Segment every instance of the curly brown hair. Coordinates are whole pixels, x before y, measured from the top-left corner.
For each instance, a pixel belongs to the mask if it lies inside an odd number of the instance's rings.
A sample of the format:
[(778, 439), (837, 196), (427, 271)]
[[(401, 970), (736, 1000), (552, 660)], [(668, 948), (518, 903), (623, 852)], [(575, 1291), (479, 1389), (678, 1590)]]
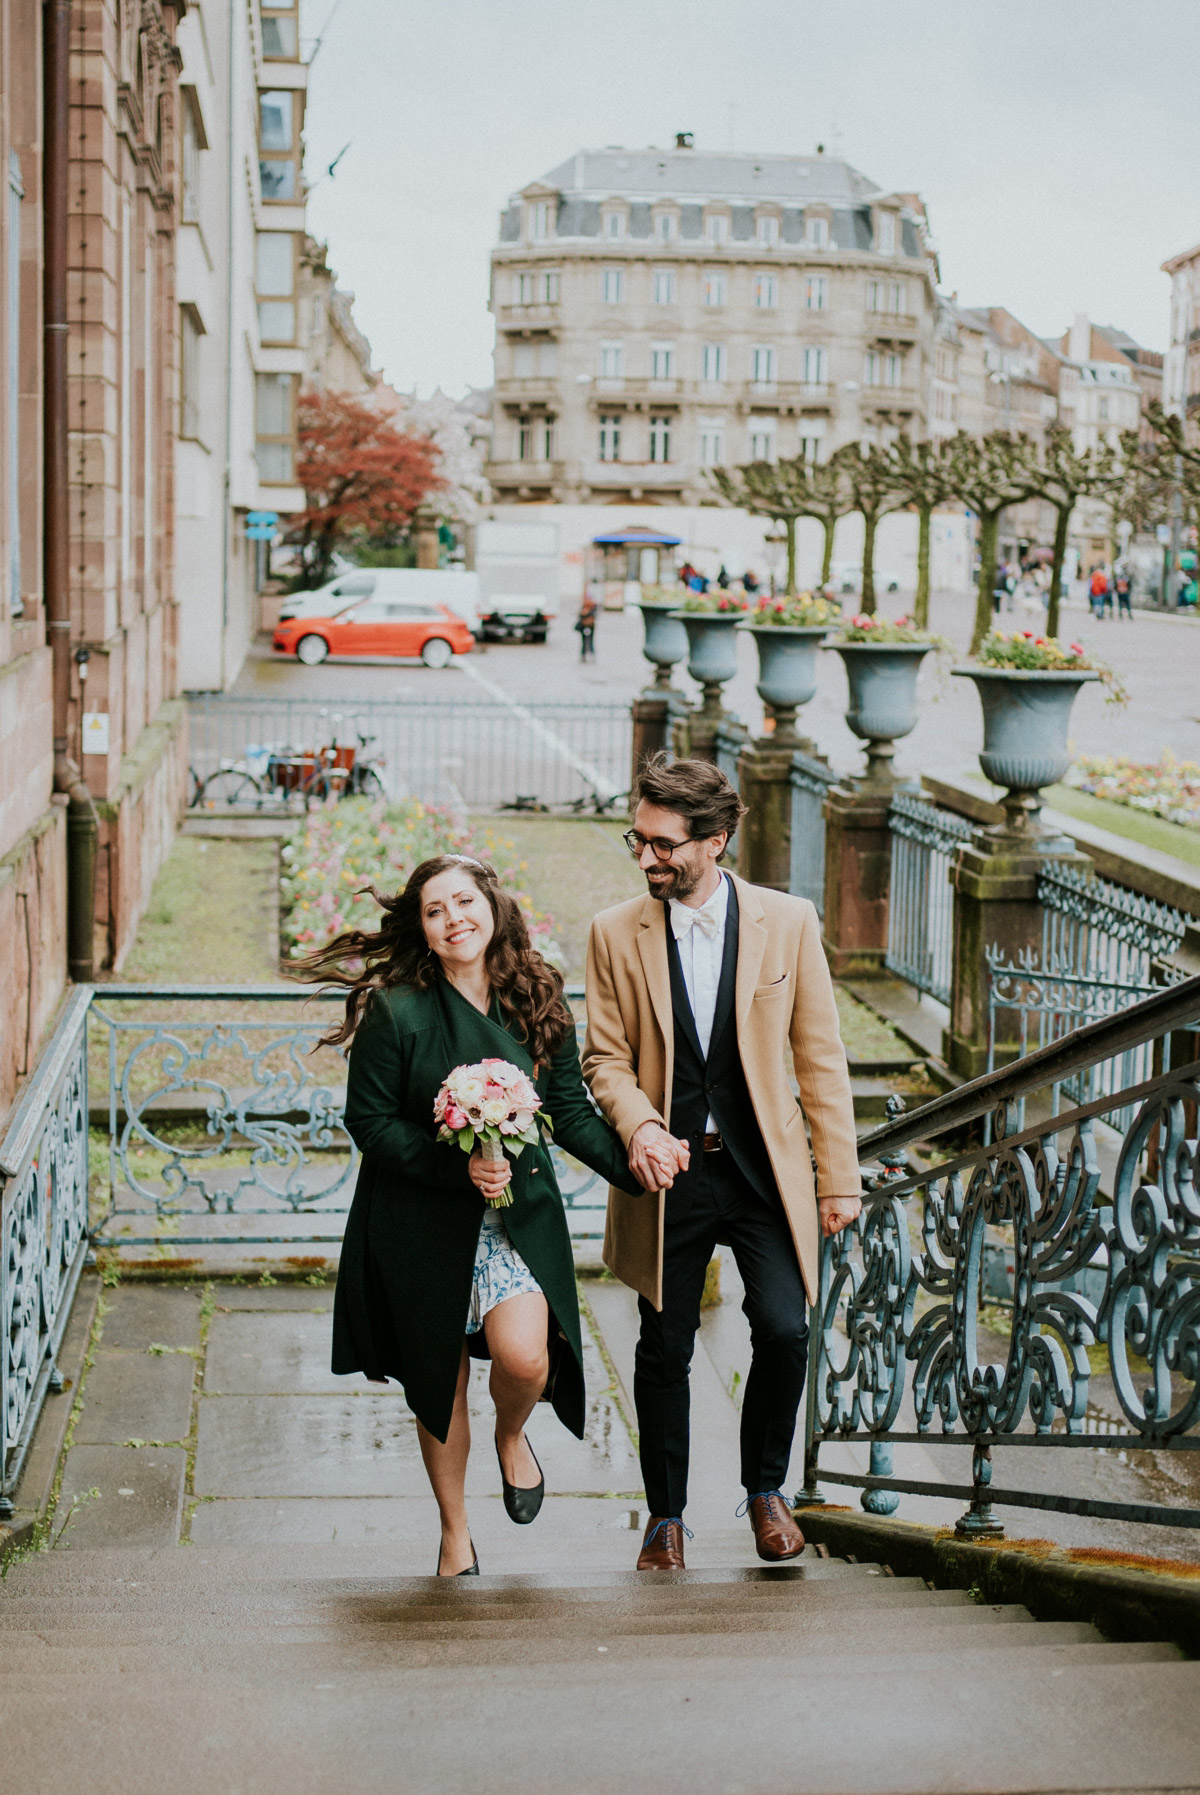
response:
[(519, 904), (501, 886), (493, 866), (463, 854), (445, 854), (428, 859), (415, 868), (404, 887), (391, 897), (367, 886), (384, 913), (379, 931), (347, 930), (317, 951), (289, 963), (287, 970), (298, 977), (346, 989), (345, 1019), (320, 1040), (319, 1046), (349, 1044), (363, 1019), (372, 992), (399, 985), (427, 991), (443, 975), (438, 958), (428, 945), (422, 922), (422, 890), (430, 880), (451, 869), (462, 868), (489, 903), (495, 927), (484, 957), (489, 981), (505, 1018), (513, 1023), (536, 1062), (551, 1058), (575, 1026), (563, 997), (563, 978), (533, 946)]

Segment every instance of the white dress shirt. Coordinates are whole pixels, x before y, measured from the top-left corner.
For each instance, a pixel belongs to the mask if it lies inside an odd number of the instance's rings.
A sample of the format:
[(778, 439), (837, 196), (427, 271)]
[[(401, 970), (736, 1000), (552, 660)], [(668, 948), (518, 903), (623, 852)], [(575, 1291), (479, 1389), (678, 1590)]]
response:
[[(697, 1037), (703, 1054), (707, 1058), (713, 1029), (724, 950), (729, 888), (725, 874), (721, 873), (718, 888), (704, 905), (694, 908), (678, 900), (670, 900), (670, 924), (678, 946), (683, 977), (692, 1011)], [(711, 1113), (706, 1120), (706, 1132), (717, 1132)]]

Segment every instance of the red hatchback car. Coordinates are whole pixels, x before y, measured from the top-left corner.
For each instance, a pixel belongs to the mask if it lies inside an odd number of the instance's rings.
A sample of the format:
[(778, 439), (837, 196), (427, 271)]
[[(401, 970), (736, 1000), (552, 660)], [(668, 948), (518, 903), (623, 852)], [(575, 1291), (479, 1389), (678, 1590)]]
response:
[(295, 655), (307, 665), (317, 665), (330, 656), (380, 656), (421, 659), (428, 667), (444, 668), (455, 654), (469, 653), (475, 640), (463, 619), (443, 605), (370, 598), (332, 617), (299, 617), (278, 623), (272, 643), (275, 651)]

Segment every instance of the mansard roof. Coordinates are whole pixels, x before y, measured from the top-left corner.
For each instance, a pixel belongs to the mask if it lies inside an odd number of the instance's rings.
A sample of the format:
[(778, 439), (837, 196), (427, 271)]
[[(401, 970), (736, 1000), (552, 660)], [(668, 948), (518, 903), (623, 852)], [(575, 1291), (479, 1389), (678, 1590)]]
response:
[(583, 149), (545, 175), (542, 183), (567, 194), (600, 199), (616, 195), (652, 201), (667, 198), (754, 202), (848, 204), (868, 201), (881, 190), (842, 158), (826, 155), (784, 155), (649, 148), (637, 150), (610, 147), (601, 149)]

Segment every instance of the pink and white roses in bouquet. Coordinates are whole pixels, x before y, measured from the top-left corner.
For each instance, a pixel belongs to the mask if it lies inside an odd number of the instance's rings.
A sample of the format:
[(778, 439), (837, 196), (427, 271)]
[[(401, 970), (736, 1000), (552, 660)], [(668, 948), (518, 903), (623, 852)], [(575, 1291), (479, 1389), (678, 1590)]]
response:
[[(478, 1143), (483, 1159), (499, 1162), (509, 1153), (515, 1159), (526, 1145), (537, 1144), (539, 1122), (550, 1127), (549, 1117), (541, 1113), (542, 1104), (531, 1079), (516, 1066), (501, 1059), (487, 1059), (475, 1064), (459, 1066), (447, 1075), (435, 1099), (434, 1118), (439, 1125), (437, 1140), (457, 1144), (469, 1155)], [(513, 1201), (510, 1183), (491, 1203), (497, 1207), (509, 1206)]]

